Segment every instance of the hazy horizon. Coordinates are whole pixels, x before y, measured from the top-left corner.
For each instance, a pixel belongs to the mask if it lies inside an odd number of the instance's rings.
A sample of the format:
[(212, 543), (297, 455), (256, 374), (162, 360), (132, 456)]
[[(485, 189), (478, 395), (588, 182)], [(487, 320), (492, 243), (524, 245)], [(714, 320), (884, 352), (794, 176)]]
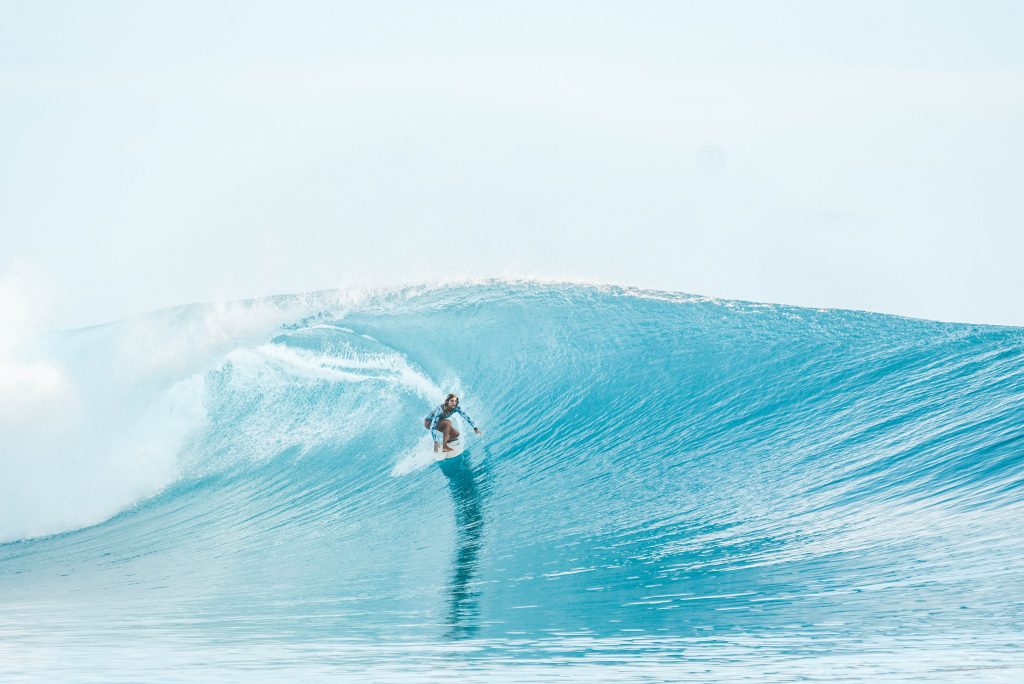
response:
[(490, 277), (586, 280), (731, 299), (874, 311), (944, 321), (1024, 325), (1024, 191), (1024, 49), (1016, 34), (1024, 9), (1015, 3), (733, 3), (655, 2), (632, 8), (585, 4), (382, 3), (368, 7), (311, 1), (285, 6), (218, 3), (64, 5), (0, 1), (0, 303), (50, 329), (96, 324), (169, 306), (321, 290)]

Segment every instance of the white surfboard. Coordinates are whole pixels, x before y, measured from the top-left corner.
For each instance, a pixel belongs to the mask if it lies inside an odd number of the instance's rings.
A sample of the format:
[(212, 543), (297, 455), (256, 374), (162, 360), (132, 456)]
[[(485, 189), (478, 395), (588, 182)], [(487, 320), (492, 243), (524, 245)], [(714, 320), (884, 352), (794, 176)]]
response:
[(460, 440), (456, 440), (450, 441), (448, 445), (453, 451), (439, 451), (434, 454), (436, 460), (440, 461), (456, 457), (462, 454), (464, 450), (464, 447)]

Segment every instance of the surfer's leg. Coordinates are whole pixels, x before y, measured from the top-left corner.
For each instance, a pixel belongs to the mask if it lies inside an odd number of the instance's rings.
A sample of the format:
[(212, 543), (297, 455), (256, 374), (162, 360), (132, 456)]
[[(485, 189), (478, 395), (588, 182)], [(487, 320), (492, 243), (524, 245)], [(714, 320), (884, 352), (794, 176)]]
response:
[(442, 451), (449, 451), (453, 450), (449, 446), (449, 442), (457, 438), (459, 434), (457, 430), (454, 429), (450, 420), (446, 419), (440, 419), (434, 428), (442, 433), (443, 437)]

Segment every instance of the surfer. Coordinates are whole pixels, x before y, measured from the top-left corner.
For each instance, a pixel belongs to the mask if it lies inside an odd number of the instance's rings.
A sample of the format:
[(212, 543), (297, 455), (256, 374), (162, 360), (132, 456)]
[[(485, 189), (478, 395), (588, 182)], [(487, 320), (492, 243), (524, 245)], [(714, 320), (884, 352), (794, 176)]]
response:
[(448, 444), (458, 439), (460, 432), (454, 428), (450, 417), (457, 413), (467, 421), (477, 435), (482, 433), (469, 416), (459, 406), (459, 398), (454, 394), (449, 394), (443, 403), (434, 409), (424, 420), (424, 427), (430, 431), (434, 442), (434, 452), (442, 451), (447, 452), (454, 451)]

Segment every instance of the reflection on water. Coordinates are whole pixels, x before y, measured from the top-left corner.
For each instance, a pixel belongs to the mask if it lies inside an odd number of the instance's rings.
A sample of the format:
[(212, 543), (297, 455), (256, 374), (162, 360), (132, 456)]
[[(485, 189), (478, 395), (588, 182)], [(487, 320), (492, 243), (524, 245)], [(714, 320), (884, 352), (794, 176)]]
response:
[(457, 457), (439, 462), (439, 467), (447, 478), (453, 503), (456, 529), (456, 547), (451, 580), (448, 587), (448, 627), (447, 638), (460, 639), (472, 637), (479, 629), (479, 593), (473, 583), (478, 567), (478, 558), (482, 542), (483, 522), (481, 489), (478, 485), (476, 475), (471, 468), (466, 453)]

